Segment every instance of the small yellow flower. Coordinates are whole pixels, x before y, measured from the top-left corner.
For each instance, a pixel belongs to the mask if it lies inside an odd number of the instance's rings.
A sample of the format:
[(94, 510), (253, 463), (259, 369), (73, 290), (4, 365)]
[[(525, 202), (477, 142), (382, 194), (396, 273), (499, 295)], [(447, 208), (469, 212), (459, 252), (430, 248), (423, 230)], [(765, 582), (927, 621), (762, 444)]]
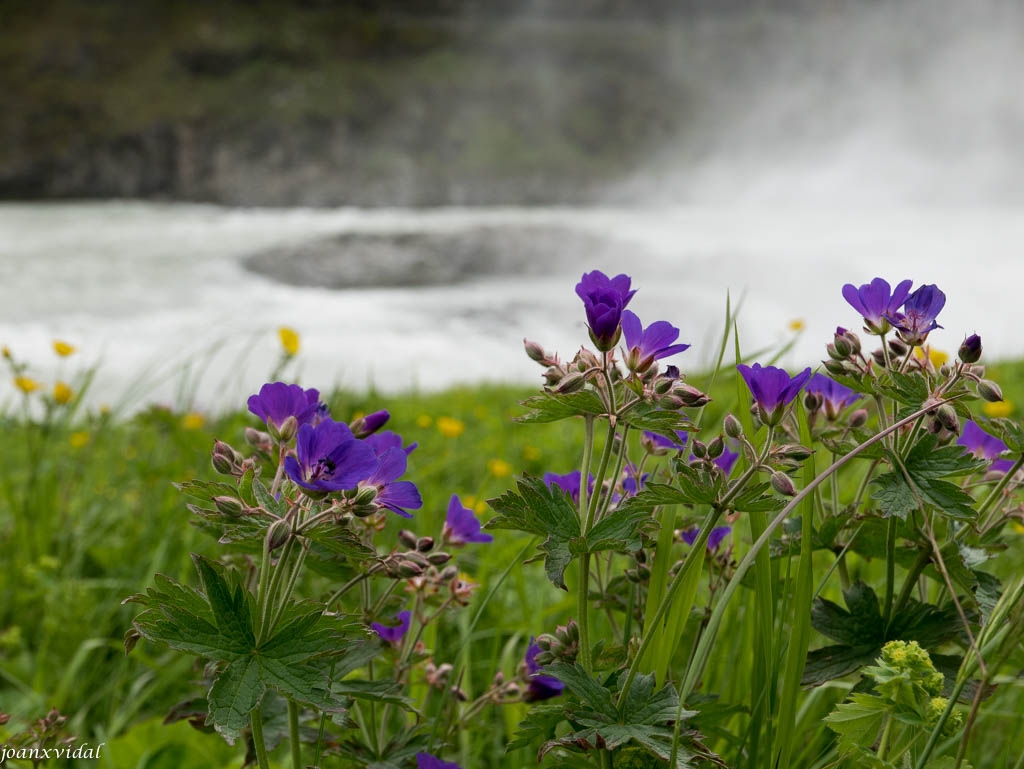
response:
[(278, 334), (281, 345), (286, 356), (293, 357), (298, 354), (300, 347), (300, 338), (298, 333), (290, 327), (283, 326), (278, 329)]
[(184, 430), (197, 430), (202, 428), (206, 422), (205, 417), (201, 414), (195, 412), (191, 412), (183, 416), (181, 423)]
[(473, 504), (472, 508), (477, 515), (482, 514), (488, 510), (488, 506), (487, 502), (483, 500), (479, 500)]
[(59, 381), (54, 384), (53, 391), (53, 397), (55, 402), (60, 405), (67, 405), (74, 397), (74, 392), (70, 385), (63, 381)]
[(75, 353), (77, 349), (76, 347), (63, 340), (53, 340), (53, 348), (57, 355), (61, 357), (67, 357)]
[(3, 345), (0, 349), (0, 355), (5, 359), (10, 360), (12, 357), (12, 353), (10, 349), (7, 345)]
[(490, 473), (498, 478), (505, 477), (511, 474), (512, 468), (508, 462), (499, 458), (492, 458), (487, 463), (487, 468)]
[(803, 331), (806, 325), (804, 320), (800, 318), (795, 318), (790, 321), (788, 325), (789, 329), (794, 332), (798, 332)]
[(90, 434), (84, 430), (72, 433), (69, 437), (69, 443), (73, 448), (78, 449), (85, 447), (90, 441)]
[(27, 394), (32, 393), (40, 387), (40, 383), (35, 380), (25, 376), (16, 376), (13, 381), (16, 387), (24, 393)]
[(1015, 520), (1011, 523), (1011, 527), (1015, 533), (1024, 534), (1024, 524)]
[(996, 402), (986, 402), (982, 404), (982, 410), (985, 415), (992, 418), (999, 418), (1006, 417), (1013, 413), (1014, 407), (1012, 403), (1007, 400)]
[(458, 419), (445, 416), (437, 418), (437, 427), (441, 434), (449, 438), (456, 438), (463, 434), (465, 430), (465, 423)]
[(433, 423), (433, 419), (430, 415), (424, 414), (420, 414), (416, 420), (416, 424), (421, 428), (429, 428)]
[(542, 455), (542, 453), (540, 449), (534, 446), (527, 446), (523, 448), (522, 456), (525, 461), (536, 461), (540, 459)]
[(477, 503), (477, 498), (473, 495), (461, 495), (460, 499), (463, 505), (467, 508), (474, 509)]

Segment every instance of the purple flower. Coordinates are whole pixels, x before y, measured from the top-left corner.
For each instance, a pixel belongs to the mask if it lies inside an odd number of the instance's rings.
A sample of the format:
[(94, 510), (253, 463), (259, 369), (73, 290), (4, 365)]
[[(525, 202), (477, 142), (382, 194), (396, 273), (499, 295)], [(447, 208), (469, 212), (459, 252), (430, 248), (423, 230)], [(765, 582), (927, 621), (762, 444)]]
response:
[(528, 675), (528, 688), (523, 697), (524, 701), (529, 702), (541, 701), (561, 695), (564, 689), (564, 684), (557, 678), (539, 673), (540, 666), (535, 659), (542, 649), (536, 644), (535, 639), (531, 638), (524, 660)]
[(382, 431), (370, 435), (364, 439), (364, 442), (371, 446), (378, 456), (390, 449), (395, 448), (402, 449), (406, 455), (410, 454), (417, 448), (418, 444), (414, 443), (404, 446), (402, 437), (398, 434), (392, 431)]
[(958, 356), (961, 361), (968, 364), (976, 363), (980, 359), (982, 352), (982, 345), (980, 336), (975, 333), (965, 338), (958, 351)]
[(398, 621), (398, 625), (390, 626), (375, 622), (371, 623), (370, 628), (376, 632), (381, 639), (393, 645), (400, 643), (410, 626), (411, 612), (407, 610), (397, 613), (396, 618)]
[(359, 485), (376, 487), (377, 494), (373, 501), (378, 507), (383, 507), (405, 518), (413, 517), (406, 509), (419, 509), (422, 505), (422, 500), (417, 488), (412, 482), (398, 480), (405, 472), (407, 465), (407, 453), (400, 448), (396, 447), (388, 449), (377, 455), (377, 467), (371, 475)]
[[(566, 474), (558, 474), (549, 472), (544, 474), (543, 479), (544, 483), (550, 488), (556, 487), (569, 494), (571, 499), (574, 504), (579, 504), (580, 491), (581, 471), (577, 470)], [(593, 491), (594, 480), (592, 475), (588, 475), (588, 494)]]
[(493, 536), (482, 532), (480, 523), (476, 518), (472, 510), (463, 506), (458, 495), (452, 495), (449, 505), (442, 535), (445, 541), (451, 544), (480, 543), (493, 542)]
[(648, 446), (650, 451), (663, 450), (670, 450), (681, 451), (685, 449), (685, 445), (688, 440), (688, 435), (687, 431), (673, 431), (677, 438), (675, 441), (669, 438), (653, 432), (643, 431), (643, 441)]
[(806, 392), (815, 393), (821, 396), (828, 420), (834, 420), (845, 407), (860, 399), (861, 396), (851, 389), (840, 384), (820, 373), (815, 373), (806, 384)]
[(247, 403), (249, 411), (262, 419), (275, 437), (289, 440), (294, 434), (294, 427), (290, 435), (283, 436), (281, 432), (288, 420), (293, 417), (295, 427), (311, 423), (317, 415), (319, 405), (319, 392), (315, 389), (304, 389), (298, 385), (275, 382), (262, 385), (258, 394), (250, 396)]
[(739, 452), (732, 451), (726, 446), (723, 450), (722, 454), (713, 460), (713, 463), (720, 468), (726, 477), (730, 474), (736, 462), (740, 455)]
[(591, 339), (600, 351), (605, 352), (612, 350), (619, 339), (622, 313), (635, 292), (630, 290), (631, 278), (623, 274), (610, 278), (603, 273), (597, 270), (584, 274), (574, 290), (584, 303)]
[(912, 345), (922, 345), (931, 330), (941, 328), (935, 319), (944, 306), (946, 299), (945, 294), (932, 283), (920, 287), (907, 297), (903, 305), (903, 313), (891, 312), (888, 318), (904, 341)]
[(628, 461), (624, 469), (624, 477), (622, 483), (623, 492), (626, 497), (632, 496), (636, 496), (644, 487), (649, 474), (646, 473), (640, 474), (637, 466)]
[(444, 761), (430, 754), (421, 752), (416, 754), (417, 765), (417, 769), (461, 769), (457, 763)]
[(355, 419), (350, 425), (354, 435), (358, 438), (363, 439), (375, 433), (389, 420), (390, 416), (389, 412), (385, 410), (380, 410)]
[(296, 456), (288, 456), (285, 460), (285, 471), (294, 482), (308, 491), (325, 493), (355, 488), (359, 482), (367, 479), (377, 470), (379, 462), (374, 450), (366, 443), (355, 438), (347, 425), (327, 419), (314, 427), (306, 423), (299, 427), (296, 444)]
[(850, 284), (844, 284), (842, 291), (843, 297), (856, 310), (861, 313), (868, 331), (880, 335), (889, 331), (889, 316), (897, 310), (904, 303), (912, 284), (912, 280), (905, 280), (899, 283), (891, 294), (888, 282), (881, 278), (874, 278), (870, 284), (865, 284), (857, 288)]
[(685, 351), (691, 346), (687, 344), (674, 344), (679, 335), (679, 330), (666, 321), (656, 321), (644, 329), (639, 318), (632, 311), (626, 310), (621, 313), (621, 328), (626, 341), (627, 352), (626, 357), (628, 366), (631, 371), (644, 372), (657, 360)]
[(1005, 473), (1014, 465), (1013, 461), (998, 458), (1003, 451), (1007, 450), (1007, 445), (1000, 439), (986, 432), (974, 422), (969, 420), (964, 423), (961, 434), (956, 443), (964, 447), (966, 453), (972, 453), (980, 459), (993, 460), (990, 469)]
[(756, 362), (752, 367), (742, 364), (736, 366), (748, 386), (758, 408), (758, 417), (767, 425), (775, 425), (780, 421), (785, 408), (797, 395), (811, 375), (811, 369), (807, 368), (792, 378), (784, 369), (771, 366), (763, 367)]
[[(725, 537), (731, 533), (731, 526), (721, 526), (712, 529), (708, 536), (706, 548), (710, 552), (715, 552), (718, 548)], [(680, 536), (685, 543), (691, 546), (695, 543), (699, 534), (699, 528), (694, 526), (680, 532)]]

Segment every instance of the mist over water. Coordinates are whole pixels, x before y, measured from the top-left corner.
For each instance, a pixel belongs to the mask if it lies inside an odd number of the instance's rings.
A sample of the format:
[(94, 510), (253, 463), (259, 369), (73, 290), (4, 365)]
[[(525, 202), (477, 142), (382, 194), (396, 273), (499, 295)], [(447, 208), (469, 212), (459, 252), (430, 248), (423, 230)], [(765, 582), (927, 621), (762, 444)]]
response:
[(789, 204), (823, 206), (1018, 206), (1024, 203), (1024, 91), (1019, 73), (1024, 72), (1024, 4), (1012, 0), (911, 0), (907, 2), (811, 3), (802, 13), (753, 12), (741, 19), (733, 15), (705, 19), (693, 26), (666, 30), (666, 65), (687, 73), (696, 85), (685, 134), (655, 150), (649, 163), (609, 192), (611, 198), (723, 204)]
[[(684, 370), (709, 366), (717, 352), (727, 296), (740, 307), (740, 341), (750, 353), (795, 342), (783, 361), (788, 366), (816, 365), (837, 324), (859, 329), (859, 321), (839, 296), (843, 283), (864, 283), (876, 276), (939, 285), (949, 297), (933, 344), (952, 354), (966, 334), (981, 333), (988, 360), (1024, 355), (1014, 293), (1024, 271), (1024, 86), (1024, 3), (992, 2), (813, 3), (803, 11), (705, 15), (688, 25), (665, 25), (659, 50), (664, 65), (691, 83), (685, 131), (653, 146), (633, 173), (607, 188), (604, 203), (594, 207), (383, 209), (244, 208), (135, 202), (0, 204), (0, 340), (47, 382), (89, 362), (101, 365), (92, 400), (139, 406), (148, 401), (204, 408), (236, 407), (260, 385), (277, 360), (276, 326), (291, 325), (303, 336), (303, 350), (292, 374), (308, 385), (391, 391), (484, 381), (540, 383), (540, 369), (521, 352), (525, 336), (569, 358), (586, 339), (583, 311), (572, 289), (584, 270), (631, 274), (639, 291), (632, 306), (644, 321), (670, 320), (693, 347), (677, 361)], [(545, 118), (562, 119), (558, 88), (567, 75), (541, 56), (533, 65), (551, 93)], [(78, 344), (81, 356), (58, 365), (49, 347), (55, 337)], [(407, 269), (432, 270), (444, 280), (407, 280)], [(389, 278), (373, 278), (380, 258), (391, 258)], [(358, 279), (346, 244), (361, 250)], [(15, 397), (9, 382), (1, 382), (0, 402)], [(798, 318), (807, 326), (799, 336), (788, 328)]]

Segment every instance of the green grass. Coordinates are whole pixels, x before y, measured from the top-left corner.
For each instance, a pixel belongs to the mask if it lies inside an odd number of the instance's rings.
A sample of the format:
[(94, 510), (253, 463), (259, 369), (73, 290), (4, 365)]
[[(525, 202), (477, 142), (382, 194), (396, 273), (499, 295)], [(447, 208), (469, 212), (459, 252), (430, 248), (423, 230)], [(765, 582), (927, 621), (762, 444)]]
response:
[[(244, 412), (208, 417), (204, 426), (190, 424), (179, 414), (155, 407), (121, 420), (93, 413), (49, 421), (47, 429), (23, 419), (15, 403), (0, 420), (2, 425), (0, 493), (0, 710), (13, 716), (0, 740), (54, 707), (69, 717), (69, 730), (90, 743), (108, 743), (107, 767), (178, 767), (185, 755), (191, 767), (237, 766), (239, 751), (183, 725), (158, 725), (171, 706), (194, 695), (199, 673), (185, 657), (142, 643), (127, 657), (121, 642), (135, 612), (121, 600), (148, 587), (157, 571), (194, 585), (190, 551), (216, 556), (219, 546), (190, 525), (190, 514), (172, 482), (216, 477), (207, 457), (214, 437), (241, 446), (244, 428), (256, 420)], [(342, 419), (385, 407), (393, 414), (389, 427), (418, 444), (405, 475), (419, 485), (425, 505), (412, 522), (393, 520), (378, 541), (387, 545), (403, 524), (422, 535), (439, 535), (451, 494), (471, 505), (500, 494), (522, 473), (568, 472), (576, 466), (582, 442), (580, 426), (572, 421), (546, 425), (514, 424), (518, 401), (532, 392), (523, 388), (483, 386), (397, 396), (339, 393), (330, 398), (333, 416)], [(539, 564), (509, 567), (529, 539), (499, 530), (492, 545), (468, 547), (458, 562), (481, 587), (472, 606), (428, 635), (436, 659), (463, 666), (462, 686), (471, 697), (484, 690), (497, 670), (513, 676), (527, 638), (565, 622), (576, 609), (573, 597), (550, 586)], [(734, 714), (707, 735), (710, 748), (728, 753), (732, 741), (751, 727), (749, 680), (786, 668), (787, 635), (766, 640), (765, 601), (778, 619), (774, 631), (787, 627), (787, 593), (762, 594), (740, 589), (726, 621), (737, 630), (722, 634), (704, 672), (702, 689), (722, 694), (705, 709), (734, 708)], [(981, 720), (970, 757), (976, 769), (1004, 767), (1024, 750), (1021, 728), (1024, 688), (1009, 680), (994, 696)], [(516, 767), (534, 762), (528, 751), (505, 757), (502, 746), (526, 711), (523, 705), (485, 709), (475, 730), (463, 735), (459, 760), (463, 767)], [(795, 767), (814, 767), (825, 754), (829, 735), (820, 722), (853, 682), (840, 682), (803, 696), (787, 737)], [(1009, 402), (1024, 403), (1024, 361), (991, 366), (988, 376), (1001, 383)], [(733, 377), (720, 378), (704, 424), (714, 426), (736, 400)], [(998, 560), (997, 572), (1007, 577), (1024, 565), (1019, 534), (1014, 553)], [(884, 563), (854, 562), (855, 577), (883, 575)], [(814, 586), (831, 561), (815, 553)], [(685, 653), (694, 617), (685, 623), (677, 654)], [(751, 650), (764, 647), (773, 656), (757, 664)], [(330, 587), (312, 577), (303, 589), (326, 591)], [(706, 581), (701, 581), (696, 606), (708, 597)], [(826, 642), (811, 630), (811, 649)], [(747, 526), (739, 525), (737, 537), (748, 538)], [(594, 636), (603, 631), (598, 617)]]

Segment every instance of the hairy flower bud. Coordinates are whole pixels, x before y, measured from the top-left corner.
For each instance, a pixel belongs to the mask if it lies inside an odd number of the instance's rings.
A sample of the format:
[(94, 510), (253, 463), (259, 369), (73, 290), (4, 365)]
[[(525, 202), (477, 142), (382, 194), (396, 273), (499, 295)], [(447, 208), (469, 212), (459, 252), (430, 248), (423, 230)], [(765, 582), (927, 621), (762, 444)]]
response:
[(852, 428), (858, 428), (863, 426), (867, 422), (869, 415), (868, 411), (863, 408), (852, 411), (849, 417), (849, 426)]
[(567, 394), (579, 391), (586, 385), (586, 376), (582, 373), (576, 372), (568, 375), (563, 378), (555, 389), (555, 392), (559, 394)]
[(229, 496), (224, 495), (217, 496), (212, 499), (218, 511), (228, 516), (235, 517), (242, 515), (245, 509), (241, 500)]
[(823, 365), (828, 372), (835, 375), (844, 375), (847, 373), (845, 365), (840, 361), (832, 359), (823, 362)]
[(292, 534), (291, 523), (283, 519), (278, 519), (271, 524), (266, 535), (267, 547), (268, 551), (272, 552), (286, 543)]
[(888, 345), (891, 352), (897, 356), (905, 356), (908, 352), (910, 348), (905, 342), (897, 338), (892, 338), (888, 340)]
[(247, 443), (255, 448), (262, 450), (269, 450), (272, 444), (271, 436), (267, 432), (261, 431), (251, 427), (246, 427), (244, 433), (245, 439)]
[(532, 360), (539, 363), (544, 363), (547, 358), (546, 354), (542, 346), (537, 343), (524, 338), (523, 342), (527, 356)]
[(834, 342), (826, 344), (826, 351), (829, 358), (835, 361), (844, 361), (848, 356), (848, 348), (845, 347), (845, 341), (843, 344), (845, 350), (841, 350)]
[(972, 334), (965, 339), (958, 351), (958, 358), (964, 363), (971, 364), (975, 363), (980, 359), (982, 352), (981, 338), (976, 334)]
[(543, 377), (547, 386), (552, 387), (557, 385), (565, 375), (565, 371), (556, 366), (551, 366), (544, 373)]
[(699, 459), (703, 459), (707, 457), (708, 453), (706, 444), (698, 440), (694, 440), (691, 447), (693, 455)]
[(987, 402), (998, 402), (1003, 401), (1003, 395), (1000, 387), (994, 381), (983, 379), (978, 382), (977, 389), (978, 395)]
[(710, 397), (696, 388), (684, 383), (676, 383), (672, 390), (672, 394), (678, 397), (685, 407), (694, 408), (703, 406), (710, 402)]
[(425, 536), (419, 538), (415, 543), (415, 549), (422, 553), (427, 553), (431, 551), (435, 545), (435, 541), (433, 537)]
[(795, 496), (796, 492), (795, 486), (789, 476), (779, 470), (772, 474), (770, 481), (772, 488), (780, 494), (787, 496)]
[(211, 457), (212, 465), (216, 472), (223, 475), (233, 475), (234, 465), (225, 455), (215, 453)]
[(882, 349), (877, 349), (872, 352), (872, 358), (876, 365), (883, 367), (886, 365), (886, 360), (884, 352)]
[(442, 551), (436, 551), (428, 554), (426, 558), (431, 565), (437, 566), (441, 566), (447, 563), (452, 557), (449, 553)]
[(399, 531), (397, 536), (400, 543), (406, 547), (412, 549), (416, 548), (416, 545), (418, 541), (418, 537), (415, 533), (405, 529)]
[(824, 399), (819, 393), (811, 391), (805, 391), (803, 397), (803, 403), (805, 408), (809, 413), (813, 413), (821, 409), (824, 403)]
[(723, 454), (725, 447), (725, 442), (721, 435), (714, 438), (707, 446), (707, 456), (711, 459), (716, 459)]
[(814, 453), (811, 449), (799, 444), (783, 444), (785, 445), (779, 446), (777, 450), (782, 457), (798, 462), (802, 462), (809, 458)]
[(952, 405), (944, 402), (936, 411), (936, 420), (947, 430), (953, 433), (959, 433), (959, 421), (956, 412)]

